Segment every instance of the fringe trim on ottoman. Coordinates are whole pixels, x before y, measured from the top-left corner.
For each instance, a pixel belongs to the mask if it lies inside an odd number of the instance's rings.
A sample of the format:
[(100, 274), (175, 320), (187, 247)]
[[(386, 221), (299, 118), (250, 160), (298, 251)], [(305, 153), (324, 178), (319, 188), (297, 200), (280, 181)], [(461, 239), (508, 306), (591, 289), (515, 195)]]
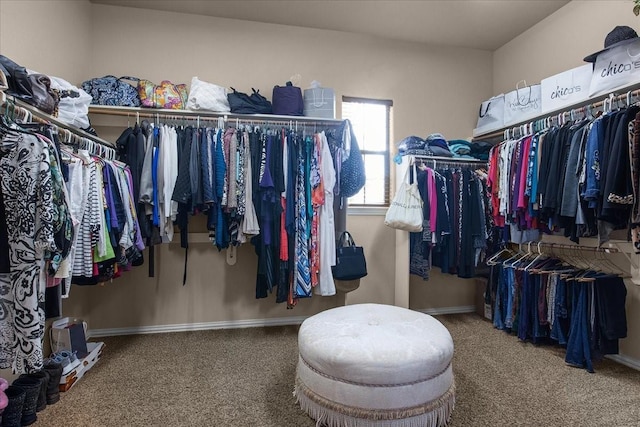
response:
[(297, 378), (293, 394), (302, 410), (316, 421), (316, 426), (337, 427), (442, 427), (448, 424), (455, 405), (455, 383), (453, 383), (447, 392), (438, 398), (420, 405), (406, 408), (392, 409), (367, 409), (343, 405), (325, 398), (315, 393)]

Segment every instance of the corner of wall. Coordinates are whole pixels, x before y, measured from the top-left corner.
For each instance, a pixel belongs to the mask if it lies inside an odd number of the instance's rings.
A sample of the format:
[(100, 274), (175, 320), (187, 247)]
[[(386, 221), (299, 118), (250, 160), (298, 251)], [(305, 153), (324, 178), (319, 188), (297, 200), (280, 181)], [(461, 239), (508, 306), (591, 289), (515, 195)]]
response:
[[(77, 85), (89, 66), (87, 59), (91, 53), (91, 3), (87, 0), (53, 0), (43, 1), (25, 0), (23, 1), (0, 1), (0, 52), (21, 65), (43, 73), (60, 77)], [(12, 19), (12, 17), (28, 17), (28, 28), (23, 19)]]

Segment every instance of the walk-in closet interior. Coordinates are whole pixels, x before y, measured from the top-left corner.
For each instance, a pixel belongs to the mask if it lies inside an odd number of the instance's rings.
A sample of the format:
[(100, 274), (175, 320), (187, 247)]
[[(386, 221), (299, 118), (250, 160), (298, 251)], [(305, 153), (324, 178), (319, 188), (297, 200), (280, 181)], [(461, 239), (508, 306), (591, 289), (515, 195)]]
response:
[[(491, 162), (469, 159), (456, 160), (412, 153), (396, 158), (398, 142), (411, 135), (442, 134), (448, 140), (483, 140), (497, 146), (524, 128), (507, 127), (485, 134), (474, 134), (482, 101), (514, 90), (520, 82), (538, 83), (545, 78), (585, 64), (584, 56), (602, 49), (605, 36), (616, 26), (625, 25), (640, 31), (640, 18), (634, 14), (632, 0), (380, 2), (378, 12), (372, 2), (363, 2), (362, 22), (347, 22), (358, 17), (359, 1), (252, 1), (0, 0), (0, 53), (33, 71), (61, 77), (79, 87), (83, 81), (100, 76), (135, 76), (157, 82), (189, 83), (194, 76), (248, 93), (254, 88), (265, 94), (295, 75), (303, 89), (318, 81), (336, 92), (336, 120), (304, 117), (252, 119), (241, 115), (92, 106), (88, 117), (98, 137), (63, 125), (48, 130), (110, 162), (115, 160), (116, 143), (126, 129), (143, 122), (209, 129), (234, 127), (239, 140), (251, 141), (246, 129), (291, 128), (309, 133), (330, 132), (342, 126), (342, 97), (357, 97), (390, 102), (390, 197), (415, 162), (418, 181), (455, 193), (460, 229), (440, 231), (453, 236), (446, 246), (424, 245), (423, 236), (385, 226), (386, 206), (333, 205), (339, 231), (348, 230), (365, 252), (369, 273), (355, 290), (326, 296), (314, 294), (290, 304), (287, 293), (256, 284), (266, 256), (247, 241), (228, 252), (221, 236), (209, 235), (206, 214), (190, 219), (188, 231), (141, 252), (145, 263), (114, 278), (87, 286), (70, 285), (57, 314), (86, 321), (90, 337), (300, 324), (311, 316), (335, 307), (364, 303), (390, 304), (434, 315), (476, 312), (481, 290), (476, 279), (478, 259), (491, 256), (504, 247), (488, 234), (499, 219), (491, 216), (482, 196), (490, 203)], [(505, 245), (510, 256), (495, 256), (488, 264), (505, 261), (507, 265), (521, 255), (551, 254), (585, 268), (592, 265), (617, 277), (600, 279), (596, 286), (619, 286), (626, 320), (626, 337), (615, 343), (614, 361), (640, 370), (640, 257), (626, 228), (620, 227), (599, 247), (597, 237), (574, 239), (571, 232), (534, 239), (539, 243)], [(554, 113), (558, 121), (573, 119), (590, 104), (612, 109), (612, 103), (640, 102), (640, 72), (636, 82), (602, 102), (608, 93)], [(489, 308), (494, 320), (484, 322), (486, 328), (504, 329), (515, 320), (503, 311), (507, 309), (506, 282), (501, 282), (501, 312)], [(287, 2), (297, 20), (280, 18), (268, 5), (282, 7)], [(32, 354), (23, 356), (13, 367), (20, 374), (32, 362)], [(18, 102), (13, 114), (28, 114), (29, 107)], [(418, 25), (426, 27), (420, 37), (405, 29)], [(521, 339), (531, 341), (537, 331), (524, 330)], [(415, 12), (429, 10), (431, 15), (416, 20)], [(447, 204), (439, 193), (430, 203)], [(523, 317), (521, 328), (534, 318), (530, 317)], [(38, 131), (47, 132), (41, 119)], [(531, 150), (529, 139), (521, 149)], [(546, 165), (550, 174), (559, 169)], [(188, 253), (180, 239), (188, 241)], [(542, 113), (532, 120), (548, 118)], [(529, 267), (538, 260), (530, 256)]]

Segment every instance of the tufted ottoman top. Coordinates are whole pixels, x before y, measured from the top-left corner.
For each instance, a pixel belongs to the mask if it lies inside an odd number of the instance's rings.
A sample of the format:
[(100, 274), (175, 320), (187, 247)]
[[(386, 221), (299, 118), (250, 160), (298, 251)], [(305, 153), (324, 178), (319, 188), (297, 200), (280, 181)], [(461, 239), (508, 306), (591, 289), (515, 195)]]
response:
[(357, 304), (326, 310), (305, 320), (299, 329), (298, 344), (300, 357), (313, 369), (325, 373), (329, 373), (340, 380), (368, 384), (403, 384), (426, 380), (442, 373), (450, 364), (454, 350), (452, 338), (448, 331), (439, 321), (428, 315), (407, 309), (388, 305), (376, 304)]

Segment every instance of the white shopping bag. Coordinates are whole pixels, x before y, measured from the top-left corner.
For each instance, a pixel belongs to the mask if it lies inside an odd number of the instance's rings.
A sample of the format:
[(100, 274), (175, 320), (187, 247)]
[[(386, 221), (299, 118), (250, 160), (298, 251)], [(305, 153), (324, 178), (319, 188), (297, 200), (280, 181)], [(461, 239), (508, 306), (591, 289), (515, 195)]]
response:
[(542, 110), (541, 99), (541, 85), (539, 84), (529, 86), (523, 81), (524, 85), (520, 87), (520, 81), (516, 86), (516, 90), (510, 92), (505, 95), (504, 116), (505, 127), (507, 126), (532, 119), (541, 114)]
[(587, 64), (574, 68), (544, 79), (541, 81), (542, 101), (542, 113), (544, 114), (558, 110), (579, 103), (588, 99), (589, 95), (589, 89), (592, 76), (592, 64)]
[(640, 38), (630, 43), (618, 46), (601, 53), (597, 57), (593, 70), (589, 93), (589, 96), (599, 95), (623, 87), (638, 83), (640, 83)]

